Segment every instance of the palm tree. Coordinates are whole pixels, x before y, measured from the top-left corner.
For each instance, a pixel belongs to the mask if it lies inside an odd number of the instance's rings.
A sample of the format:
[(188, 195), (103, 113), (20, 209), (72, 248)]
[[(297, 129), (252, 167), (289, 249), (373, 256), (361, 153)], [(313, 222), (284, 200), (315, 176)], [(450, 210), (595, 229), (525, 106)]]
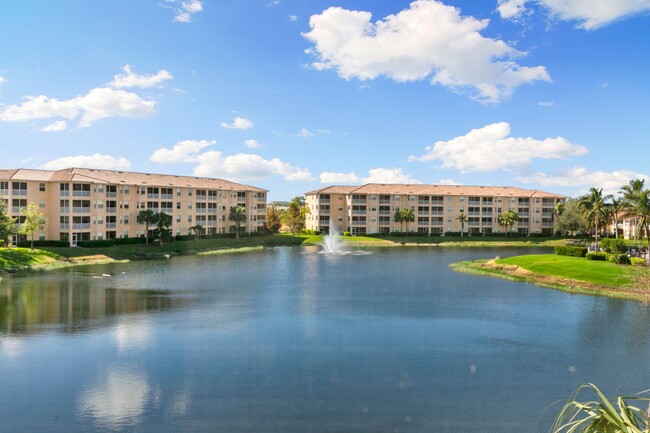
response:
[(402, 217), (403, 221), (406, 223), (406, 230), (408, 236), (408, 230), (409, 222), (413, 222), (415, 218), (414, 211), (410, 208), (403, 208), (400, 212), (402, 213)]
[(464, 226), (467, 221), (467, 216), (461, 211), (459, 215), (455, 218), (461, 223), (461, 237), (463, 237), (464, 230)]
[(637, 240), (638, 214), (636, 207), (637, 200), (644, 188), (645, 179), (631, 179), (627, 185), (622, 186), (620, 191), (623, 195), (623, 198), (627, 212), (625, 216), (634, 218), (634, 225), (635, 229), (634, 236), (634, 244), (636, 245)]
[(148, 231), (149, 227), (155, 219), (155, 213), (151, 209), (147, 209), (139, 212), (136, 219), (138, 224), (145, 224), (145, 234), (146, 244), (148, 244)]
[(621, 198), (612, 198), (609, 209), (610, 218), (613, 223), (615, 230), (615, 238), (618, 238), (618, 227), (619, 217), (620, 213), (624, 210), (625, 206), (624, 200)]
[(500, 214), (497, 220), (500, 226), (505, 226), (506, 230), (506, 236), (508, 236), (510, 231), (509, 229), (519, 220), (519, 214), (515, 211), (510, 210)]
[(403, 223), (404, 221), (402, 213), (400, 209), (397, 209), (394, 215), (394, 221), (400, 223), (400, 234), (404, 233), (403, 232)]
[(241, 224), (246, 222), (247, 218), (246, 213), (246, 209), (241, 206), (232, 206), (230, 209), (229, 220), (235, 223), (235, 227), (236, 239), (239, 239), (239, 233)]
[(612, 198), (612, 194), (603, 196), (603, 188), (598, 189), (593, 187), (589, 189), (589, 193), (579, 198), (578, 205), (586, 219), (591, 222), (593, 221), (595, 232), (595, 247), (598, 252), (598, 245), (599, 223), (605, 219), (606, 219), (607, 211), (609, 204), (606, 202)]
[(193, 232), (195, 236), (195, 240), (199, 240), (200, 236), (201, 236), (205, 234), (205, 228), (201, 225), (194, 225), (196, 226), (189, 227), (189, 231)]
[[(650, 224), (650, 190), (643, 190), (637, 197), (636, 207), (637, 211), (638, 221), (637, 228), (638, 226), (638, 231), (641, 235), (645, 232), (647, 240), (649, 255), (650, 253), (650, 234), (648, 231)], [(641, 238), (641, 245), (642, 243), (642, 236)]]
[(156, 231), (158, 235), (159, 239), (159, 245), (163, 246), (165, 238), (171, 237), (170, 236), (169, 230), (172, 224), (172, 216), (164, 212), (159, 212), (154, 215), (152, 222), (156, 227)]

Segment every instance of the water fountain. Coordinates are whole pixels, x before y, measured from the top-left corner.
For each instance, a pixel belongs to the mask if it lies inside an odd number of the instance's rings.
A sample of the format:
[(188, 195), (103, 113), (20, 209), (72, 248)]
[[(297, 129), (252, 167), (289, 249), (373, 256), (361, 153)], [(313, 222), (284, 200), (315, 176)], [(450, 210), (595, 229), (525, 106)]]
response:
[(322, 250), (321, 252), (325, 254), (344, 254), (346, 253), (339, 235), (336, 231), (331, 221), (330, 222), (330, 229), (328, 234), (324, 237), (322, 243), (321, 241)]

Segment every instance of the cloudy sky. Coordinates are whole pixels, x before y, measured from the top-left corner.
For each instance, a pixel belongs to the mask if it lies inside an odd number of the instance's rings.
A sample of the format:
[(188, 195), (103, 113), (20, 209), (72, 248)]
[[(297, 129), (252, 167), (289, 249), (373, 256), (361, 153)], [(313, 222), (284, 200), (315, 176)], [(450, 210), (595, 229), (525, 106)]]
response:
[(0, 20), (0, 130), (3, 168), (58, 168), (76, 166), (226, 178), (270, 189), (270, 200), (282, 200), (325, 185), (382, 182), (519, 186), (575, 196), (595, 185), (614, 192), (632, 178), (650, 174), (646, 149), (650, 142), (650, 0), (420, 0), (416, 1), (220, 0), (147, 0), (75, 1), (23, 0), (4, 4)]

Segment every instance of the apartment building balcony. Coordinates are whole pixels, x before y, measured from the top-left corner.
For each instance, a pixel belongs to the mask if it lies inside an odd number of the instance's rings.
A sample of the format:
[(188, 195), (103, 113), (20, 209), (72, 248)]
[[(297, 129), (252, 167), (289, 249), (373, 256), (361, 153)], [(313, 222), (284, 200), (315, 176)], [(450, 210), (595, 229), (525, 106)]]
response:
[(391, 201), (386, 199), (380, 199), (379, 202), (380, 205), (390, 205)]
[(481, 214), (482, 216), (491, 217), (493, 215), (492, 211), (482, 211)]
[(21, 189), (13, 189), (12, 191), (12, 195), (15, 196), (27, 196), (27, 190)]
[[(69, 191), (67, 190), (61, 190), (60, 192), (60, 196), (64, 197), (68, 197), (69, 195)], [(0, 195), (2, 193), (1, 189), (0, 191)]]
[(443, 226), (443, 221), (432, 220), (431, 223), (432, 226)]
[(68, 230), (70, 225), (69, 223), (60, 223), (60, 229), (63, 230)]
[(431, 213), (430, 214), (434, 216), (440, 216), (444, 215), (444, 212), (442, 211), (431, 211)]
[(429, 205), (430, 203), (430, 201), (428, 200), (420, 200), (422, 199), (418, 200), (418, 205)]
[(529, 222), (527, 221), (518, 221), (518, 226), (520, 227), (524, 227), (529, 225)]
[(172, 200), (174, 198), (173, 194), (161, 194), (161, 199)]
[(429, 211), (418, 211), (418, 215), (421, 216), (428, 216), (430, 214)]
[(492, 206), (493, 204), (493, 200), (485, 200), (485, 198), (482, 202), (482, 205), (485, 206)]
[(12, 206), (12, 212), (13, 214), (17, 214), (21, 212), (20, 211), (21, 207), (19, 206)]
[(390, 215), (391, 213), (391, 211), (383, 210), (379, 210), (379, 215)]
[(542, 217), (547, 218), (552, 218), (554, 214), (554, 212), (552, 211), (543, 211), (542, 213)]
[(444, 203), (444, 201), (442, 200), (432, 200), (431, 203), (433, 205), (443, 205)]
[(466, 224), (469, 226), (480, 226), (481, 223), (478, 221), (471, 221)]
[(154, 193), (148, 193), (147, 196), (148, 199), (158, 199), (160, 198), (160, 194)]
[(73, 196), (78, 197), (90, 197), (91, 194), (90, 191), (73, 191)]
[[(215, 208), (209, 208), (208, 211), (209, 214), (217, 214), (217, 209)], [(171, 209), (169, 211), (171, 214)]]
[(216, 227), (217, 225), (217, 221), (208, 221), (207, 224), (208, 227)]
[(364, 210), (353, 210), (352, 213), (352, 215), (366, 215), (366, 211)]
[(106, 213), (116, 213), (116, 207), (106, 207), (105, 210)]
[(352, 199), (352, 204), (366, 204), (366, 199)]
[(479, 200), (469, 200), (468, 203), (469, 206), (479, 206), (481, 205), (481, 201)]
[(117, 192), (106, 192), (106, 197), (109, 198), (113, 198), (117, 197)]
[(330, 204), (331, 200), (329, 199), (327, 199), (319, 198), (318, 202), (320, 203), (318, 204)]
[(521, 217), (529, 217), (529, 212), (518, 212), (518, 216)]
[(89, 223), (74, 223), (73, 225), (73, 229), (76, 230), (80, 230), (89, 229), (91, 228), (91, 224)]
[(197, 214), (204, 214), (206, 213), (206, 209), (204, 208), (198, 208), (195, 210)]
[(480, 216), (481, 214), (480, 212), (476, 211), (470, 211), (472, 212), (468, 212), (468, 216)]
[(553, 227), (554, 225), (554, 223), (552, 222), (543, 222), (542, 225), (542, 227)]
[(198, 194), (195, 196), (197, 201), (203, 201), (207, 200), (207, 195), (205, 195), (201, 194), (201, 195)]
[(364, 226), (366, 225), (366, 221), (352, 221), (351, 225), (352, 224), (354, 226)]
[(418, 221), (418, 226), (429, 226), (429, 221)]
[(106, 224), (106, 228), (116, 228), (117, 224), (114, 222), (107, 222)]
[(59, 212), (62, 214), (68, 213), (70, 212), (70, 208), (68, 207), (60, 207)]
[(91, 212), (91, 208), (89, 207), (73, 207), (73, 213), (89, 213)]
[(161, 208), (161, 210), (160, 211), (168, 214), (172, 214), (173, 212), (173, 208), (169, 207), (164, 207), (166, 208)]

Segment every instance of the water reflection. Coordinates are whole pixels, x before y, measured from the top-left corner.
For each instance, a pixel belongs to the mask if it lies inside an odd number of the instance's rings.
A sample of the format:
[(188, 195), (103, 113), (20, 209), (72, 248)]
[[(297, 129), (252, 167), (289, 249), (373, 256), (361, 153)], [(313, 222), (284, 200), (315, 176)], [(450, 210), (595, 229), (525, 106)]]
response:
[[(168, 296), (168, 292), (156, 290), (134, 290), (100, 287), (84, 284), (77, 280), (63, 280), (45, 281), (34, 278), (30, 279), (5, 280), (0, 285), (0, 334), (21, 334), (37, 332), (49, 329), (53, 326), (66, 332), (77, 332), (105, 324), (109, 317), (125, 314), (167, 310), (181, 304), (182, 300)], [(139, 325), (138, 333), (122, 332), (118, 328), (116, 338), (120, 341), (146, 338), (146, 330)]]
[(79, 412), (81, 416), (91, 416), (99, 426), (116, 430), (135, 425), (140, 422), (151, 393), (151, 388), (144, 374), (132, 371), (111, 370), (105, 378), (83, 391), (79, 399)]

